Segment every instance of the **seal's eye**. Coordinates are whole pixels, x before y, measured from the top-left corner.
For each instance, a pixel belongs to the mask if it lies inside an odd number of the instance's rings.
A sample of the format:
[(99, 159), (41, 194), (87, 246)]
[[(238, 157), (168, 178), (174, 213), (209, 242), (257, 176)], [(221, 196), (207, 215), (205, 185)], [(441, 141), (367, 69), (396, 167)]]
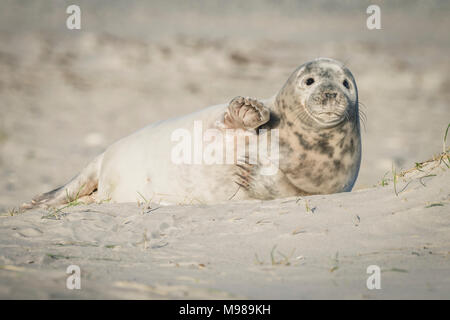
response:
[(308, 78), (306, 81), (306, 85), (310, 86), (311, 85), (314, 83), (314, 79), (312, 78)]
[(343, 84), (348, 90), (350, 87), (349, 82), (346, 80), (345, 81), (344, 79)]

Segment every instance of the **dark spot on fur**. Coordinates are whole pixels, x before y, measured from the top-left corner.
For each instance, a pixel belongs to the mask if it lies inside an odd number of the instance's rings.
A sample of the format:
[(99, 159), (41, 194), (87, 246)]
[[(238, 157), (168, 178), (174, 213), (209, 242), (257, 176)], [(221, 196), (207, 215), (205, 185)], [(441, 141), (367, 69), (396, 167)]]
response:
[(291, 175), (296, 177), (307, 176), (305, 177), (310, 177), (313, 173), (314, 168), (316, 168), (316, 161), (314, 160), (309, 160), (305, 159), (305, 160), (299, 162), (289, 170)]
[(293, 151), (292, 147), (283, 139), (281, 137), (279, 140), (279, 147), (282, 155), (283, 154), (291, 154)]
[(348, 153), (351, 155), (349, 156), (353, 156), (354, 152), (355, 154), (355, 149), (354, 140), (355, 139), (351, 138), (350, 143), (343, 148), (341, 152), (341, 155), (344, 155)]
[(341, 161), (339, 160), (333, 160), (333, 164), (335, 169), (335, 171), (339, 171), (341, 169), (342, 165)]
[(319, 137), (323, 139), (332, 139), (334, 136), (333, 132), (321, 132), (320, 134), (319, 132)]
[(315, 186), (319, 187), (324, 182), (324, 178), (322, 174), (320, 174), (318, 175), (313, 178), (313, 182)]
[(324, 69), (322, 67), (319, 73), (319, 76), (322, 78), (324, 78), (328, 79), (332, 78), (332, 75), (328, 69)]
[(320, 153), (328, 155), (329, 158), (332, 158), (334, 153), (334, 148), (329, 144), (329, 140), (327, 139), (322, 139), (320, 140), (319, 140), (316, 146), (316, 148)]
[(295, 134), (297, 137), (301, 146), (306, 150), (312, 150), (313, 146), (307, 141), (306, 140), (303, 136), (303, 135), (297, 132), (295, 132)]

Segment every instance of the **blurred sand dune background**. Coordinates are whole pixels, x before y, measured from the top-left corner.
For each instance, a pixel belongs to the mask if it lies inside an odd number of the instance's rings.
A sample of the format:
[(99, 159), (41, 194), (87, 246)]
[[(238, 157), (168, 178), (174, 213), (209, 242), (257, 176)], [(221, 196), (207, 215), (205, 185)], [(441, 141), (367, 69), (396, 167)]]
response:
[[(37, 194), (66, 182), (94, 157), (116, 140), (152, 122), (191, 112), (212, 104), (227, 102), (237, 95), (268, 97), (277, 92), (294, 68), (311, 59), (321, 56), (331, 57), (345, 62), (355, 75), (367, 120), (363, 138), (363, 161), (356, 189), (376, 185), (392, 167), (406, 168), (441, 151), (444, 131), (450, 119), (450, 18), (450, 3), (446, 1), (141, 1), (16, 1), (3, 0), (0, 4), (0, 212), (16, 206)], [(68, 30), (65, 25), (66, 8), (70, 4), (79, 4), (82, 12), (82, 30)], [(366, 25), (366, 8), (371, 2), (381, 6), (382, 30), (367, 30)]]

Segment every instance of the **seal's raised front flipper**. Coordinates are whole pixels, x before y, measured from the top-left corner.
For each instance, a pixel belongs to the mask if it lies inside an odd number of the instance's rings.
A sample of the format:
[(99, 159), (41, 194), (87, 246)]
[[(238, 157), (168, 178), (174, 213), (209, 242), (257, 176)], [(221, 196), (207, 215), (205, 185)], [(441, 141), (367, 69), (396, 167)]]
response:
[(44, 193), (33, 198), (30, 203), (26, 203), (21, 206), (21, 209), (26, 210), (38, 207), (54, 207), (72, 202), (81, 198), (92, 194), (97, 188), (100, 169), (103, 157), (103, 154), (101, 154), (76, 176), (66, 184), (49, 192)]
[(225, 129), (236, 129), (253, 130), (269, 121), (270, 117), (270, 110), (261, 102), (255, 99), (239, 96), (231, 101), (222, 117), (218, 122), (218, 127)]

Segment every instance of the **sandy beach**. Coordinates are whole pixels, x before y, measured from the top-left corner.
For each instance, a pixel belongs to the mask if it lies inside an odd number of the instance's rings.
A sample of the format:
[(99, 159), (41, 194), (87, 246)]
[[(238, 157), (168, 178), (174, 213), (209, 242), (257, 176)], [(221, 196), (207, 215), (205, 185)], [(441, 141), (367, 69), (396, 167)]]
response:
[[(195, 4), (131, 1), (129, 5), (114, 0), (107, 6), (101, 2), (79, 1), (83, 17), (81, 30), (68, 30), (65, 26), (67, 2), (35, 1), (31, 5), (8, 0), (0, 3), (0, 199), (0, 298), (65, 299), (79, 298), (146, 299), (339, 299), (450, 298), (450, 174), (442, 155), (445, 131), (450, 121), (450, 41), (448, 37), (450, 6), (444, 1), (382, 4), (382, 30), (366, 29), (366, 3), (334, 5), (327, 1), (285, 1), (278, 3), (199, 1)], [(36, 195), (65, 183), (111, 143), (155, 121), (186, 114), (214, 104), (225, 103), (238, 95), (266, 98), (274, 95), (297, 65), (324, 55), (344, 62), (354, 74), (366, 119), (362, 135), (362, 165), (354, 190), (350, 193), (259, 201), (231, 202), (208, 205), (186, 202), (176, 206), (160, 206), (155, 198), (153, 203), (109, 203), (73, 206), (57, 211), (38, 209), (19, 214), (16, 208)], [(81, 269), (81, 290), (66, 289), (66, 267), (77, 264)], [(372, 264), (381, 267), (381, 290), (368, 290), (366, 268)], [(437, 160), (415, 166), (433, 157)]]

